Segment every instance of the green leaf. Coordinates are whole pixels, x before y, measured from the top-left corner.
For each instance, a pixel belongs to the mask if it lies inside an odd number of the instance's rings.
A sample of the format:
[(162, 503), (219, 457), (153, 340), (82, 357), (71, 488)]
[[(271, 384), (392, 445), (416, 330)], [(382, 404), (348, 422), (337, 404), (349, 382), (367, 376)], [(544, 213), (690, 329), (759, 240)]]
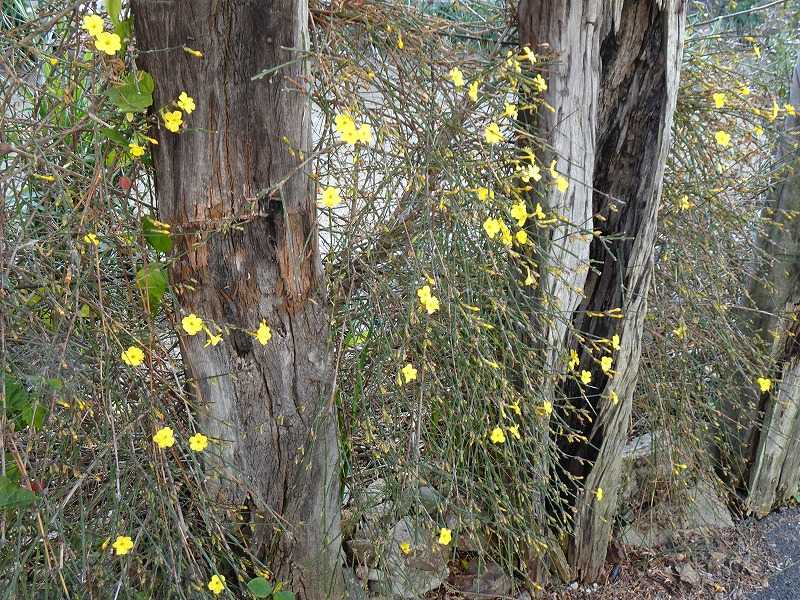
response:
[(21, 421), (26, 425), (31, 426), (35, 429), (40, 429), (47, 413), (47, 409), (41, 405), (33, 406), (33, 404), (29, 404), (21, 411), (20, 415)]
[(273, 600), (295, 600), (295, 595), (292, 591), (284, 590), (278, 592), (273, 595)]
[(21, 477), (17, 466), (15, 461), (13, 457), (10, 453), (6, 452), (5, 454), (6, 468), (6, 473), (5, 475), (8, 480), (15, 484), (19, 484)]
[(113, 129), (104, 127), (99, 130), (100, 135), (105, 138), (125, 148), (129, 147), (127, 138), (117, 131)]
[(0, 476), (0, 509), (5, 509), (23, 507), (32, 504), (35, 500), (35, 494), (31, 491), (21, 487), (16, 483), (4, 476)]
[(30, 406), (31, 398), (26, 388), (10, 374), (3, 375), (5, 382), (6, 406), (6, 416), (13, 417), (20, 414), (26, 407)]
[(268, 598), (272, 593), (273, 588), (271, 583), (263, 577), (256, 577), (248, 582), (247, 587), (250, 593), (257, 598)]
[(122, 112), (144, 112), (152, 105), (153, 101), (154, 80), (150, 74), (141, 70), (136, 73), (131, 73), (126, 76), (121, 84), (112, 87), (106, 91), (106, 95), (111, 102)]
[(170, 251), (173, 245), (169, 232), (169, 226), (154, 219), (146, 215), (142, 220), (142, 224), (143, 234), (148, 244), (156, 250), (162, 252), (166, 253)]
[[(126, 19), (121, 21), (114, 26), (114, 31), (120, 38), (123, 42), (124, 46), (126, 44), (125, 40), (131, 39), (131, 35), (133, 30), (133, 23), (132, 16)], [(124, 55), (125, 48), (123, 45), (122, 55)]]
[(121, 0), (105, 0), (105, 6), (110, 18), (112, 23), (116, 26), (119, 22), (119, 15), (121, 7)]
[(136, 277), (136, 284), (138, 288), (146, 292), (149, 306), (151, 312), (155, 312), (158, 308), (168, 285), (168, 280), (167, 275), (161, 263), (152, 263), (138, 270)]

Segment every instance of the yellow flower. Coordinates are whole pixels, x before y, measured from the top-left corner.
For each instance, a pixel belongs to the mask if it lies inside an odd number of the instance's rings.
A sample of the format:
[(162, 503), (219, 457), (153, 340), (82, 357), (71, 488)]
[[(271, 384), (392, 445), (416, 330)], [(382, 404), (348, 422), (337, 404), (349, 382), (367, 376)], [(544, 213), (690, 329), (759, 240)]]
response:
[(519, 401), (516, 401), (510, 405), (510, 408), (514, 411), (516, 415), (521, 416), (522, 412), (519, 403)]
[(406, 384), (412, 381), (417, 379), (417, 370), (410, 362), (401, 369), (401, 373), (404, 379)]
[(83, 238), (84, 243), (89, 244), (96, 246), (99, 246), (100, 241), (96, 234), (92, 232), (88, 232), (90, 233), (85, 234)]
[(224, 591), (226, 578), (222, 575), (215, 574), (211, 578), (207, 586), (210, 591), (216, 595), (220, 594)]
[(511, 217), (517, 220), (518, 227), (523, 227), (528, 217), (525, 204), (524, 202), (520, 202), (512, 205), (510, 212)]
[(82, 28), (88, 32), (92, 37), (96, 37), (104, 30), (104, 20), (100, 16), (92, 14), (84, 16), (82, 22)]
[(537, 203), (534, 212), (532, 216), (536, 217), (538, 220), (542, 220), (546, 219), (546, 216), (542, 209), (540, 203)]
[(559, 175), (556, 178), (556, 187), (560, 193), (565, 193), (568, 188), (568, 182), (563, 176)]
[(483, 227), (486, 233), (490, 239), (494, 238), (500, 230), (500, 221), (496, 219), (491, 218), (487, 218), (483, 223)]
[(204, 54), (200, 51), (184, 46), (183, 51), (197, 58), (202, 58)]
[(713, 100), (716, 108), (723, 108), (725, 104), (726, 100), (726, 94), (719, 92), (713, 94)]
[(764, 132), (763, 128), (761, 126), (755, 125), (754, 128), (754, 132), (757, 137), (760, 137)]
[(608, 373), (611, 369), (613, 364), (613, 360), (611, 356), (605, 356), (601, 358), (601, 368), (604, 373)]
[(774, 122), (778, 115), (779, 109), (779, 108), (775, 100), (773, 98), (772, 107), (770, 112), (767, 116), (770, 122)]
[(372, 140), (372, 133), (369, 124), (357, 125), (351, 116), (347, 114), (340, 114), (335, 117), (335, 129), (341, 140), (350, 145), (354, 145), (360, 142), (368, 145)]
[(601, 502), (603, 500), (604, 494), (603, 490), (600, 486), (595, 490), (594, 495), (596, 496), (597, 502)]
[(447, 545), (451, 542), (452, 538), (452, 532), (450, 529), (442, 527), (439, 533), (438, 543), (442, 545)]
[(552, 402), (548, 400), (544, 400), (541, 405), (537, 406), (535, 409), (536, 414), (543, 417), (550, 416), (553, 411), (553, 406)]
[(184, 111), (188, 114), (191, 114), (195, 110), (196, 106), (193, 98), (189, 96), (185, 91), (182, 91), (179, 96), (177, 101), (177, 105)]
[(784, 106), (785, 110), (789, 116), (796, 116), (796, 111), (795, 107), (791, 104), (789, 103), (785, 103)]
[(115, 540), (112, 545), (116, 555), (124, 555), (129, 553), (133, 549), (134, 545), (132, 538), (128, 536), (118, 536)]
[(620, 343), (620, 339), (619, 335), (615, 334), (614, 334), (611, 339), (612, 348), (615, 350), (619, 350), (621, 346)]
[(500, 427), (495, 427), (492, 431), (490, 435), (490, 440), (495, 444), (501, 444), (507, 440), (503, 431)]
[(521, 230), (516, 233), (515, 238), (518, 244), (523, 245), (527, 243), (528, 241), (528, 235), (526, 231), (522, 230)]
[(196, 452), (201, 452), (205, 450), (208, 446), (208, 437), (201, 433), (197, 433), (189, 438), (190, 449)]
[(430, 286), (426, 285), (417, 290), (417, 294), (421, 304), (425, 307), (429, 315), (435, 313), (440, 307), (439, 301), (431, 292)]
[(223, 339), (221, 335), (214, 335), (208, 328), (204, 326), (203, 328), (205, 332), (208, 336), (208, 339), (204, 345), (206, 347), (210, 346), (214, 347), (220, 343)]
[(403, 38), (401, 33), (398, 33), (396, 44), (397, 48), (402, 50), (404, 47), (404, 43)]
[(537, 74), (534, 79), (533, 83), (538, 92), (541, 93), (548, 89), (547, 83), (541, 75), (542, 74)]
[(199, 317), (193, 313), (186, 316), (182, 318), (182, 327), (188, 335), (193, 336), (203, 330), (203, 320)]
[(113, 55), (121, 49), (121, 38), (115, 33), (102, 31), (95, 37), (95, 45), (97, 49), (109, 55)]
[(341, 203), (341, 197), (338, 188), (329, 186), (323, 191), (322, 198), (322, 205), (329, 209), (333, 208), (337, 206)]
[(583, 370), (581, 373), (581, 380), (584, 385), (588, 385), (592, 381), (592, 377), (591, 372), (587, 370)]
[(175, 444), (175, 439), (173, 430), (169, 427), (163, 427), (154, 434), (152, 438), (155, 443), (162, 449), (171, 447)]
[(509, 426), (507, 429), (510, 434), (516, 439), (521, 439), (521, 436), (519, 432), (519, 426), (517, 425), (512, 425), (514, 426)]
[(685, 337), (686, 333), (686, 329), (684, 325), (680, 325), (679, 327), (673, 330), (673, 332), (679, 339), (683, 339)]
[(182, 119), (182, 112), (178, 110), (174, 111), (167, 111), (163, 114), (163, 118), (164, 124), (166, 129), (174, 133), (178, 132), (183, 122)]
[(130, 366), (138, 366), (142, 364), (144, 357), (144, 352), (139, 348), (135, 346), (130, 346), (126, 351), (122, 352), (121, 357), (123, 362)]
[(517, 167), (517, 173), (520, 178), (522, 182), (527, 183), (532, 179), (536, 182), (540, 181), (542, 177), (540, 169), (536, 164), (532, 164), (521, 167)]
[(690, 210), (694, 205), (689, 199), (688, 195), (683, 195), (680, 199), (678, 204), (681, 211)]
[(527, 275), (525, 281), (524, 280), (524, 285), (529, 286), (533, 285), (535, 281), (533, 275), (528, 268), (529, 267), (526, 267)]
[(512, 245), (513, 239), (510, 230), (506, 224), (502, 220), (498, 220), (498, 224), (500, 228), (501, 236), (501, 240), (504, 245), (509, 247)]
[(504, 115), (512, 119), (516, 119), (518, 116), (518, 110), (516, 104), (506, 103), (504, 105)]
[(749, 96), (751, 92), (750, 88), (747, 86), (742, 86), (738, 91), (739, 94), (743, 96)]
[(272, 334), (270, 327), (266, 324), (265, 320), (262, 320), (259, 325), (259, 327), (256, 332), (255, 336), (261, 345), (264, 346), (271, 340)]
[(356, 131), (357, 141), (358, 141), (366, 145), (370, 144), (372, 140), (372, 132), (370, 124), (363, 124), (358, 127)]
[(760, 48), (757, 44), (753, 44), (753, 47), (752, 47), (754, 55), (757, 57), (755, 58), (760, 58), (761, 56), (761, 52)]
[(497, 123), (492, 122), (490, 125), (485, 128), (484, 135), (486, 142), (490, 144), (496, 144), (500, 142), (504, 139), (502, 134)]
[(523, 58), (529, 61), (531, 65), (535, 64), (537, 61), (536, 57), (529, 46), (525, 46), (522, 51)]
[(756, 381), (759, 387), (761, 392), (769, 392), (772, 387), (772, 383), (771, 379), (762, 377), (758, 377)]
[(462, 71), (459, 68), (455, 67), (449, 71), (449, 77), (456, 88), (463, 87), (465, 82)]
[(141, 146), (135, 143), (129, 143), (129, 151), (132, 157), (136, 158), (144, 155), (145, 149)]
[(404, 542), (399, 544), (399, 547), (401, 551), (404, 555), (409, 555), (411, 551), (411, 546), (409, 542)]
[(570, 349), (570, 357), (568, 365), (568, 369), (571, 371), (575, 369), (575, 368), (579, 363), (579, 357), (575, 349)]
[(725, 146), (729, 146), (731, 139), (731, 135), (724, 131), (720, 130), (715, 133), (715, 139), (718, 145)]
[(618, 404), (619, 400), (618, 394), (613, 390), (611, 390), (609, 394), (609, 398), (613, 405), (614, 405)]
[(478, 98), (478, 92), (480, 83), (478, 80), (474, 80), (469, 86), (468, 92), (468, 96), (472, 102), (477, 102)]
[(493, 197), (494, 195), (488, 188), (484, 187), (478, 187), (475, 191), (477, 197), (480, 201), (485, 202), (490, 196)]

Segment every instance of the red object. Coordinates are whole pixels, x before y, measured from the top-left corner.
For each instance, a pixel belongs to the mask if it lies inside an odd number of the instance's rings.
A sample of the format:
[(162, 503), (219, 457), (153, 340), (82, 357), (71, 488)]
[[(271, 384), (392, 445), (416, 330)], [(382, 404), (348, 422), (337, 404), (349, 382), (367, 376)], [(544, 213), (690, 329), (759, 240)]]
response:
[(127, 191), (130, 189), (131, 185), (131, 180), (126, 176), (120, 176), (118, 180), (118, 183), (120, 187), (123, 191)]

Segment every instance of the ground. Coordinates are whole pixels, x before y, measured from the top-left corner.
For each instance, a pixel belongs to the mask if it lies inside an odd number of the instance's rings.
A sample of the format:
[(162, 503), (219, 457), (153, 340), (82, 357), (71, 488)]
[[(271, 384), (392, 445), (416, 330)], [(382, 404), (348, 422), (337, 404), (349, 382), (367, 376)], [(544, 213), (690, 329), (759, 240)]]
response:
[(704, 536), (696, 535), (684, 538), (671, 547), (654, 550), (619, 549), (619, 562), (609, 565), (607, 581), (593, 589), (560, 589), (551, 591), (548, 598), (568, 600), (590, 599), (597, 600), (705, 599), (748, 600), (800, 600), (800, 507), (778, 510), (762, 520), (749, 519), (740, 521), (735, 528)]

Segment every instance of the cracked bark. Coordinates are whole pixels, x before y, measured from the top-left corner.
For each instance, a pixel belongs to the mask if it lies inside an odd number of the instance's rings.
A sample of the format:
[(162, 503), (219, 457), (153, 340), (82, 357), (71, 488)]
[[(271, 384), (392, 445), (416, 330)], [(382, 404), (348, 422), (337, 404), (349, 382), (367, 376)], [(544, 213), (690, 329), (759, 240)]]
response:
[[(546, 191), (547, 206), (570, 220), (552, 231), (550, 251), (541, 260), (541, 293), (564, 314), (563, 322), (546, 326), (549, 343), (548, 365), (556, 372), (564, 372), (563, 358), (570, 347), (579, 350), (579, 369), (592, 371), (592, 387), (583, 392), (569, 377), (553, 394), (560, 416), (589, 442), (570, 443), (561, 437), (557, 441), (565, 456), (558, 468), (571, 488), (564, 498), (575, 519), (568, 557), (575, 576), (587, 582), (599, 579), (616, 513), (622, 450), (627, 437), (632, 397), (637, 377), (658, 206), (677, 92), (686, 9), (684, 0), (594, 2), (590, 0), (523, 0), (519, 7), (520, 40), (537, 51), (546, 43), (556, 56), (545, 98), (555, 109), (553, 113), (541, 108), (536, 120), (539, 135), (546, 135), (561, 172), (570, 177), (570, 189), (564, 196), (553, 190)], [(622, 347), (614, 354), (614, 375), (604, 375), (597, 360), (578, 346), (572, 330), (590, 340), (619, 334)], [(621, 308), (622, 319), (587, 317), (587, 311), (601, 312)], [(592, 417), (591, 421), (578, 417), (575, 409), (586, 409)], [(608, 399), (611, 389), (620, 397), (616, 405)], [(594, 494), (599, 487), (605, 492), (601, 501)], [(598, 231), (610, 241), (591, 235)]]
[[(747, 402), (740, 400), (737, 406), (728, 407), (734, 423), (744, 425), (744, 456), (752, 458), (747, 474), (745, 510), (764, 516), (776, 505), (786, 502), (797, 493), (800, 476), (800, 351), (797, 320), (800, 301), (800, 230), (796, 215), (800, 208), (800, 153), (798, 147), (800, 132), (800, 117), (787, 115), (777, 158), (778, 163), (785, 162), (785, 179), (778, 183), (766, 213), (772, 220), (759, 240), (759, 248), (765, 258), (760, 279), (754, 280), (750, 295), (752, 302), (745, 325), (752, 334), (761, 338), (777, 364), (773, 379), (780, 380), (776, 388), (761, 397), (759, 414), (753, 415), (746, 410)], [(800, 55), (790, 85), (790, 103), (800, 107)], [(729, 433), (734, 441), (738, 432)]]
[[(134, 0), (132, 4), (140, 66), (156, 78), (155, 107), (168, 107), (183, 90), (195, 99), (197, 110), (183, 117), (189, 127), (177, 135), (166, 131), (160, 118), (154, 155), (158, 217), (171, 225), (176, 246), (169, 279), (183, 309), (226, 328), (222, 344), (205, 347), (203, 335), (181, 337), (181, 351), (205, 433), (223, 441), (206, 467), (220, 501), (234, 505), (249, 504), (252, 518), (251, 548), (266, 560), (278, 580), (304, 600), (341, 597), (338, 457), (327, 334), (326, 294), (318, 247), (314, 186), (302, 158), (310, 149), (310, 106), (306, 91), (306, 66), (293, 49), (307, 48), (307, 0), (248, 1), (176, 0), (165, 2)], [(272, 340), (264, 347), (250, 334), (263, 318), (273, 330)], [(251, 77), (278, 64), (286, 66), (259, 80)], [(184, 45), (204, 52), (202, 60), (182, 51)]]

